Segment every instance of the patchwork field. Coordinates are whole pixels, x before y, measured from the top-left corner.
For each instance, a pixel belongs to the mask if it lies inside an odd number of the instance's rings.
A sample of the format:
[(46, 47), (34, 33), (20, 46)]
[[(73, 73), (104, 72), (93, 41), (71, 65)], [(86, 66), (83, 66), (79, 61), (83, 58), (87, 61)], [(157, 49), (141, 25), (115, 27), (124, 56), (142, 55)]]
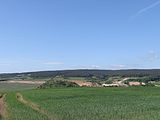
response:
[(31, 84), (17, 83), (4, 83), (0, 82), (0, 89), (1, 93), (3, 90), (3, 92), (12, 91), (22, 90), (33, 89), (39, 86), (40, 85), (35, 84)]
[(14, 120), (156, 120), (160, 118), (160, 88), (152, 87), (132, 87), (128, 88), (64, 88), (42, 89), (28, 90), (11, 92), (7, 92), (5, 97), (3, 101), (5, 101), (7, 113), (4, 118), (1, 114), (1, 119)]

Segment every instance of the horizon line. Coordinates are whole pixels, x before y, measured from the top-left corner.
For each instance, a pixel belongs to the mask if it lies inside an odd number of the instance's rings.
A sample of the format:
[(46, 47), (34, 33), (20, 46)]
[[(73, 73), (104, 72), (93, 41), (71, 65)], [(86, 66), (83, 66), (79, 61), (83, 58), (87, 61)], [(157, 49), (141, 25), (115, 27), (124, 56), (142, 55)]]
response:
[(37, 70), (33, 71), (29, 71), (15, 72), (1, 72), (0, 75), (5, 74), (24, 74), (29, 73), (44, 72), (49, 72), (64, 71), (71, 71), (86, 70), (95, 70), (102, 71), (100, 70), (105, 71), (121, 71), (125, 70), (123, 71), (132, 70), (160, 70), (160, 68), (132, 68), (134, 69), (131, 68), (129, 69), (63, 69), (57, 70), (59, 69), (55, 70), (39, 70), (35, 71)]

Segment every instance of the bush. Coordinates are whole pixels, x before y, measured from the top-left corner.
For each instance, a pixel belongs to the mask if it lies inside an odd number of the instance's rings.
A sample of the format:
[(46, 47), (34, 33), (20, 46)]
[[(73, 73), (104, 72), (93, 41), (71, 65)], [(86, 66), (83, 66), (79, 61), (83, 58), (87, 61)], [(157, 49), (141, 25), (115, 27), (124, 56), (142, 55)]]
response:
[(49, 81), (48, 81), (45, 83), (39, 86), (38, 88), (43, 89), (48, 88), (61, 87), (78, 87), (79, 85), (75, 83), (67, 81), (57, 80), (59, 81), (51, 80)]

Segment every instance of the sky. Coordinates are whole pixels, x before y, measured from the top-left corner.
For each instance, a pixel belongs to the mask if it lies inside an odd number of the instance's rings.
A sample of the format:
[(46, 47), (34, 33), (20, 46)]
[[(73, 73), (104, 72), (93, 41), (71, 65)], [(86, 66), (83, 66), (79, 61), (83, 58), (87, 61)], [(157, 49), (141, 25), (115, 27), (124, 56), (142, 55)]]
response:
[(160, 68), (160, 51), (159, 47), (160, 43), (160, 0), (1, 0), (0, 3), (0, 73), (13, 72), (41, 71), (46, 70), (80, 69), (156, 69)]

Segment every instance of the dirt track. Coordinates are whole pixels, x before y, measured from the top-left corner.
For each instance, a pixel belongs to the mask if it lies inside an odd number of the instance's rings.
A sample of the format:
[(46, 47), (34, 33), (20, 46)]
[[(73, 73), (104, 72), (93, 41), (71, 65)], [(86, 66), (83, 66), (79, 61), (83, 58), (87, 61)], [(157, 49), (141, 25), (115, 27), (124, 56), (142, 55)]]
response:
[(0, 96), (0, 118), (7, 118), (6, 104), (5, 104), (4, 100), (5, 94), (1, 95)]
[(18, 93), (16, 95), (17, 100), (21, 103), (27, 106), (40, 113), (48, 117), (48, 120), (57, 120), (57, 118), (49, 113), (49, 112), (43, 109), (38, 105), (34, 103), (23, 98), (22, 94)]
[(71, 82), (78, 84), (80, 86), (93, 86), (93, 83), (92, 82), (88, 82), (84, 80), (68, 80)]

